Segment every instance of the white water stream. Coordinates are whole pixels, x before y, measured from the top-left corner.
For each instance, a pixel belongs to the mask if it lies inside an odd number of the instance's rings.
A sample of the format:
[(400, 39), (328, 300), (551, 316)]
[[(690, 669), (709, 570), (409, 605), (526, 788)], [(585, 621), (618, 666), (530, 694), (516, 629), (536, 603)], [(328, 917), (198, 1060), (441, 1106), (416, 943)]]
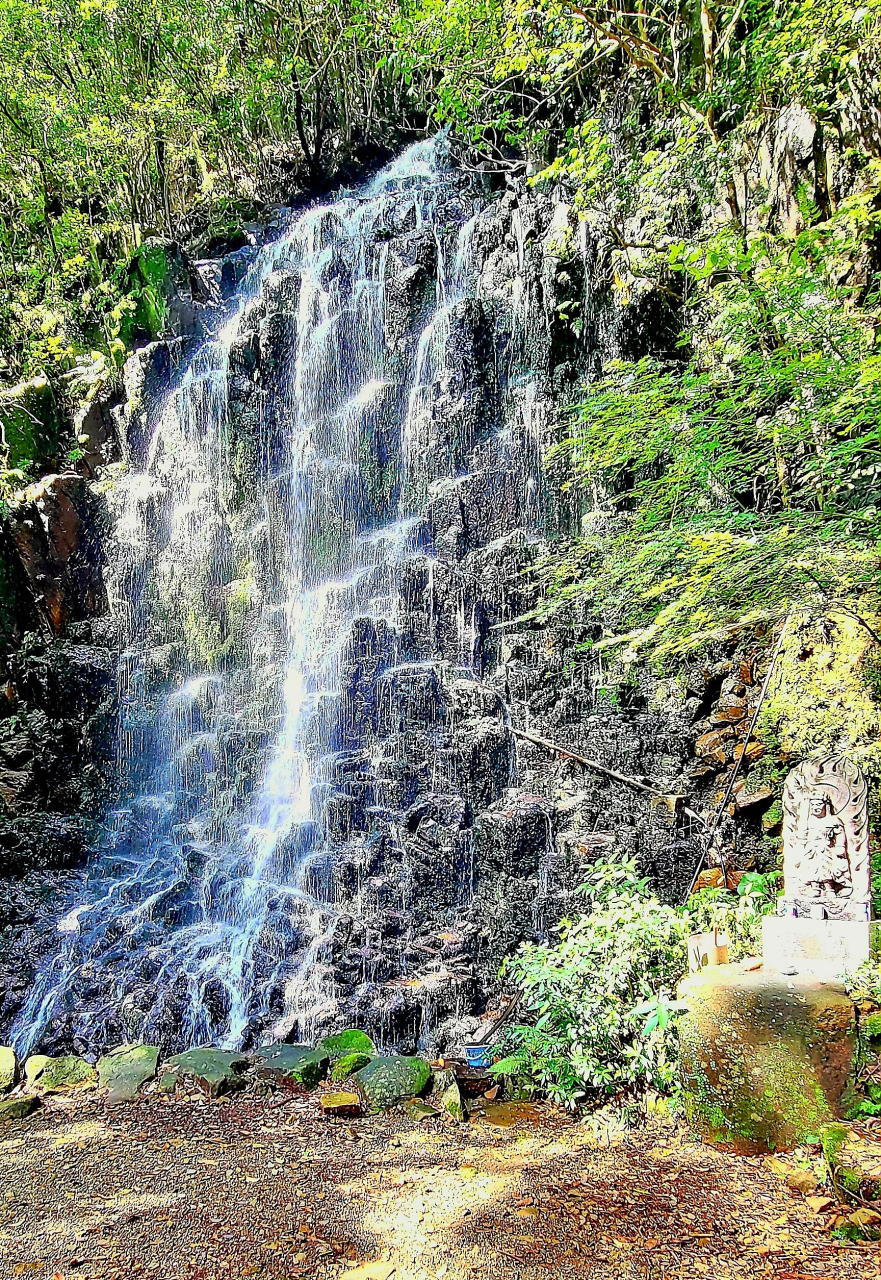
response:
[[(355, 620), (368, 619), (394, 638), (402, 563), (422, 550), (415, 508), (423, 491), (418, 424), (442, 375), (452, 307), (467, 291), (470, 235), (479, 200), (449, 186), (442, 141), (415, 145), (362, 191), (296, 216), (278, 241), (260, 253), (221, 332), (198, 351), (166, 398), (144, 453), (108, 497), (115, 518), (110, 577), (112, 604), (127, 642), (119, 670), (119, 765), (125, 793), (81, 889), (58, 923), (56, 950), (46, 958), (12, 1032), (16, 1050), (25, 1054), (56, 1026), (93, 1048), (130, 1036), (174, 1047), (210, 1042), (230, 1046), (309, 1031), (334, 994), (320, 957), (340, 908), (327, 888), (326, 800), (358, 744), (353, 710), (337, 708)], [(256, 497), (242, 499), (235, 482), (236, 434), (230, 429), (240, 342), (267, 287), (288, 288), (293, 310), (270, 400), (258, 400), (256, 435), (264, 467)], [(437, 240), (433, 306), (420, 318), (411, 342), (390, 355), (386, 331), (388, 264), (386, 225), (405, 218)], [(392, 481), (379, 501), (364, 450), (381, 423), (390, 443)], [(462, 662), (472, 656), (474, 620), (462, 614)], [(226, 648), (220, 614), (236, 643)]]

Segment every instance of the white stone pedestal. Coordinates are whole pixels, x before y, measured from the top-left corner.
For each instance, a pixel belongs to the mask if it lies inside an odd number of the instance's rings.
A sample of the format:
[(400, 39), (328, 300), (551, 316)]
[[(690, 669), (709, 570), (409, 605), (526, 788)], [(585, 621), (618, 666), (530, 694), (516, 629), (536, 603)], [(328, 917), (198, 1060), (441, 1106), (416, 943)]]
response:
[(872, 926), (869, 921), (814, 919), (802, 916), (766, 916), (763, 921), (763, 963), (765, 968), (784, 971), (793, 969), (800, 973), (812, 975), (822, 981), (834, 981), (844, 973), (853, 971), (871, 957)]

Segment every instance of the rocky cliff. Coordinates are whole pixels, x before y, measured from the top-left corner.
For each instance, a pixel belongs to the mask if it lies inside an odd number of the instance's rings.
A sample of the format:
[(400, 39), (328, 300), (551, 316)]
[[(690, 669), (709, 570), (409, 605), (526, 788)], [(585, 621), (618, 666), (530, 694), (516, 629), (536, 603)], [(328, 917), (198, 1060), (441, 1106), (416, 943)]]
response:
[[(575, 387), (610, 357), (668, 353), (678, 328), (666, 297), (649, 289), (616, 295), (605, 275), (603, 249), (561, 194), (514, 181), (504, 190), (449, 172), (427, 215), (405, 185), (369, 232), (370, 251), (383, 266), (383, 384), (355, 442), (359, 486), (340, 490), (339, 516), (362, 527), (405, 508), (409, 513), (384, 618), (355, 606), (339, 645), (339, 686), (312, 720), (305, 750), (322, 763), (319, 827), (324, 856), (312, 859), (305, 884), (330, 921), (311, 942), (278, 902), (267, 904), (259, 959), (275, 985), (245, 1031), (253, 1039), (273, 1028), (302, 1033), (302, 1003), (290, 1002), (291, 975), (279, 959), (313, 945), (311, 1018), (324, 1028), (356, 1022), (401, 1045), (451, 1043), (491, 1001), (501, 960), (524, 938), (543, 937), (575, 904), (584, 864), (613, 850), (635, 855), (666, 899), (683, 897), (712, 827), (731, 869), (766, 866), (774, 857), (774, 781), (780, 762), (751, 731), (773, 636), (739, 632), (675, 675), (610, 667), (592, 646), (603, 630), (588, 604), (564, 621), (541, 622), (534, 568), (551, 541), (583, 519), (542, 464)], [(1, 964), (7, 978), (0, 1028), (14, 1022), (35, 973), (56, 950), (58, 910), (77, 907), (89, 848), (129, 851), (101, 831), (121, 795), (138, 822), (139, 758), (154, 757), (163, 722), (147, 714), (183, 680), (204, 669), (236, 688), (247, 715), (230, 715), (209, 676), (193, 696), (187, 730), (211, 737), (211, 765), (193, 765), (188, 796), (249, 796), (267, 770), (279, 717), (281, 665), (276, 621), (292, 529), (276, 505), (292, 396), (288, 355), (306, 313), (299, 274), (285, 265), (263, 274), (228, 347), (221, 503), (193, 508), (192, 547), (210, 566), (194, 597), (164, 578), (164, 632), (141, 605), (153, 588), (143, 561), (125, 551), (127, 509), (118, 496), (122, 479), (157, 464), (155, 438), (169, 394), (179, 387), (205, 337), (220, 332), (258, 247), (193, 265), (180, 250), (160, 244), (164, 334), (129, 358), (121, 385), (79, 417), (86, 456), (79, 473), (49, 476), (23, 493), (5, 520), (13, 638), (4, 673), (0, 789), (5, 805)], [(103, 1044), (150, 1029), (164, 1046), (181, 1042), (183, 989), (158, 1007), (153, 959), (97, 1035)], [(192, 921), (207, 855), (199, 840), (174, 837), (186, 868), (149, 914), (154, 937)], [(329, 509), (309, 504), (337, 480), (315, 467), (296, 499), (312, 538), (310, 563), (336, 564)], [(159, 563), (179, 563), (185, 547), (156, 497), (138, 507)], [(344, 240), (329, 239), (320, 283), (329, 298), (358, 276)], [(47, 1046), (97, 1047), (67, 1004), (39, 1034)], [(204, 1038), (230, 1018), (229, 993), (219, 985), (204, 995)], [(228, 807), (210, 839), (228, 840)], [(459, 298), (450, 280), (460, 268), (469, 282)], [(426, 345), (427, 322), (441, 308), (444, 317)], [(140, 666), (125, 657), (137, 634)], [(84, 983), (70, 998), (97, 999)]]

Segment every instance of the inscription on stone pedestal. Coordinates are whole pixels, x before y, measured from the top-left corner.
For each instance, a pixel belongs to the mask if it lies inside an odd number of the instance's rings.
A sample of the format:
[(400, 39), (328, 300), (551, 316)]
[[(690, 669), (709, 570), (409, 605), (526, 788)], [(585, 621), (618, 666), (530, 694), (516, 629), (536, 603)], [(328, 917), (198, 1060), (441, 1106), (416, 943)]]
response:
[(846, 973), (851, 973), (871, 957), (869, 922), (838, 920), (816, 920), (806, 917), (790, 917), (770, 916), (763, 919), (763, 963), (765, 968), (809, 974), (823, 981), (832, 981)]

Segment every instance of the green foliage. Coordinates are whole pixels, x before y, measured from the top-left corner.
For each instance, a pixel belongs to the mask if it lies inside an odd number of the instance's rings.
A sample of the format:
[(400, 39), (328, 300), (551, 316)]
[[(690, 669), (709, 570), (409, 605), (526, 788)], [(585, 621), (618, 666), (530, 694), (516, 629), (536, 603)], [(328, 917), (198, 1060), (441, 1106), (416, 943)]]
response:
[(746, 957), (760, 955), (762, 950), (762, 918), (775, 910), (779, 876), (748, 873), (739, 881), (736, 894), (721, 888), (705, 888), (693, 894), (688, 903), (688, 915), (691, 932), (708, 932), (716, 930), (727, 935), (729, 963)]
[(796, 607), (877, 609), (881, 398), (881, 360), (874, 346), (874, 298), (856, 308), (851, 293), (829, 283), (829, 255), (843, 252), (840, 220), (821, 231), (806, 231), (785, 249), (763, 237), (744, 251), (726, 234), (691, 252), (678, 242), (669, 249), (668, 264), (693, 288), (714, 279), (710, 292), (696, 295), (690, 315), (693, 354), (681, 363), (650, 359), (612, 363), (600, 379), (586, 388), (570, 429), (551, 455), (565, 475), (565, 487), (578, 490), (606, 515), (599, 533), (579, 539), (544, 565), (551, 610), (587, 598), (601, 602), (608, 634), (602, 643), (663, 655), (701, 646), (737, 627), (779, 621)]
[(648, 1030), (644, 1004), (667, 996), (686, 965), (686, 923), (681, 915), (652, 897), (644, 880), (638, 879), (633, 862), (594, 865), (584, 890), (588, 905), (587, 913), (562, 925), (559, 945), (524, 944), (505, 964), (504, 975), (521, 989), (521, 1005), (532, 1015), (531, 1024), (510, 1030), (503, 1047), (510, 1052), (492, 1068), (499, 1075), (527, 1075), (533, 1085), (558, 1100), (608, 1097), (626, 1089), (651, 1087), (667, 1091), (673, 1086), (675, 1067), (675, 1026), (659, 1017)]
[(499, 1047), (504, 1056), (491, 1068), (497, 1076), (519, 1077), (557, 1101), (595, 1103), (624, 1092), (676, 1092), (678, 1055), (677, 1016), (685, 1007), (670, 994), (687, 967), (687, 935), (717, 928), (729, 934), (731, 959), (758, 952), (762, 916), (772, 909), (775, 878), (755, 874), (743, 878), (737, 894), (707, 889), (692, 898), (687, 909), (664, 906), (650, 893), (647, 882), (637, 875), (633, 860), (594, 864), (583, 888), (588, 910), (576, 919), (563, 922), (557, 945), (524, 944), (506, 962), (502, 973), (521, 990), (521, 1005), (530, 1015), (528, 1023), (509, 1029)]
[(840, 606), (816, 610), (819, 616), (795, 615), (789, 624), (787, 636), (757, 725), (763, 741), (776, 742), (786, 758), (802, 758), (814, 752), (839, 750), (844, 742), (848, 752), (870, 778), (881, 776), (881, 701), (864, 679), (864, 662), (880, 649), (867, 628), (869, 624), (876, 635), (881, 627), (881, 617), (867, 609), (872, 597), (866, 592), (859, 619)]
[(158, 233), (174, 238), (216, 230), (233, 209), (252, 209), (283, 195), (279, 182), (320, 183), (341, 154), (377, 130), (377, 119), (404, 121), (410, 94), (389, 52), (389, 31), (397, 8), (378, 13), (362, 0), (330, 0), (314, 6), (279, 0), (1, 0), (0, 15), (0, 271), (4, 288), (0, 316), (0, 372), (12, 378), (57, 365), (66, 368), (77, 354), (92, 347), (110, 353), (123, 310), (139, 306), (149, 332), (154, 326), (149, 282), (129, 291), (125, 265), (145, 236)]
[(848, 993), (855, 1002), (859, 1003), (864, 1002), (881, 1009), (881, 964), (875, 961), (871, 961), (864, 964), (853, 974), (847, 977), (846, 982)]

